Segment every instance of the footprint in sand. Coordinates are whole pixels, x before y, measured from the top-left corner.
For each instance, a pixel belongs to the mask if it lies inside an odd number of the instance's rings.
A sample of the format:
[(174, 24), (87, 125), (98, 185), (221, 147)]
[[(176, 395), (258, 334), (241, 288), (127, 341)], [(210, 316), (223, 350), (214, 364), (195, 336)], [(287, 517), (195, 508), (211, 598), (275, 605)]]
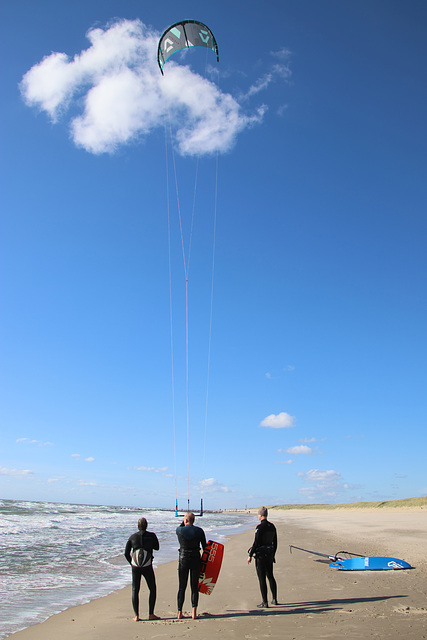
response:
[(419, 608), (407, 606), (407, 607), (398, 608), (394, 608), (394, 612), (408, 615), (412, 615), (427, 614), (427, 609), (422, 607)]

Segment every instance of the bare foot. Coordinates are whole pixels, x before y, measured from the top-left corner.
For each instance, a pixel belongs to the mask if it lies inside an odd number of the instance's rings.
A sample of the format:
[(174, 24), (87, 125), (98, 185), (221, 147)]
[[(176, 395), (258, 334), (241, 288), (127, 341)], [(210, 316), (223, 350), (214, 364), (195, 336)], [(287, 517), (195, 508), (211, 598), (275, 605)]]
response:
[(192, 618), (193, 620), (197, 619), (197, 608), (195, 607), (193, 607), (192, 612)]
[(159, 620), (160, 618), (154, 614), (150, 614), (149, 616), (149, 620)]
[(183, 614), (182, 611), (178, 611), (178, 614), (177, 619), (179, 619), (179, 620), (183, 618)]
[(139, 616), (136, 616), (132, 619), (136, 622), (140, 621), (140, 620)]

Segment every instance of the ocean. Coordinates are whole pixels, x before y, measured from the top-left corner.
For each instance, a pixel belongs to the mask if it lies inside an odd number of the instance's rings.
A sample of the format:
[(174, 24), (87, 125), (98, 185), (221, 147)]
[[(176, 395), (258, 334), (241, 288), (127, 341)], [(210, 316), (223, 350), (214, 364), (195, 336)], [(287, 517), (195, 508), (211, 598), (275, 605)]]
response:
[[(9, 500), (0, 500), (0, 640), (15, 632), (42, 621), (54, 614), (73, 606), (85, 603), (110, 593), (131, 583), (131, 571), (123, 555), (125, 544), (130, 535), (136, 531), (138, 519), (143, 516), (148, 520), (148, 530), (155, 532), (160, 542), (160, 550), (155, 553), (154, 567), (177, 559), (177, 541), (175, 530), (180, 522), (174, 515), (174, 511), (123, 507), (83, 505)], [(205, 531), (207, 538), (223, 541), (231, 534), (238, 533), (254, 526), (254, 517), (243, 514), (209, 512), (195, 520)]]

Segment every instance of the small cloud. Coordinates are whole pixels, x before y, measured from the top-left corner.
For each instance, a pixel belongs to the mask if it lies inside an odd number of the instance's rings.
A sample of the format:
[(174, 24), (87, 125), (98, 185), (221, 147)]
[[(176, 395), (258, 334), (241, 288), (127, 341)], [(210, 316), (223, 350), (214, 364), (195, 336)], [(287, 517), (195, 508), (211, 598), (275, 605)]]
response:
[(343, 480), (341, 473), (334, 470), (328, 470), (312, 469), (305, 473), (301, 472), (296, 475), (302, 478), (305, 484), (311, 486), (306, 486), (299, 489), (299, 493), (307, 500), (321, 501), (325, 500), (334, 499), (341, 495), (345, 491), (354, 488)]
[(282, 412), (277, 415), (272, 414), (263, 419), (259, 426), (270, 428), (274, 428), (277, 429), (293, 427), (295, 419), (294, 417), (285, 412)]
[(0, 475), (12, 477), (28, 477), (34, 475), (34, 472), (30, 470), (25, 470), (9, 468), (1, 467), (0, 465)]
[[(81, 459), (81, 454), (78, 454), (74, 453), (76, 454), (71, 454), (71, 457), (77, 460)], [(90, 462), (89, 463), (94, 461), (95, 459), (95, 458), (90, 456), (86, 458), (84, 458), (85, 463), (86, 462)]]
[(231, 490), (226, 486), (222, 484), (214, 478), (210, 478), (208, 479), (204, 479), (199, 485), (200, 489), (202, 489), (208, 493), (216, 492), (229, 493)]
[(301, 472), (298, 473), (298, 476), (303, 477), (306, 483), (314, 483), (329, 484), (333, 483), (334, 485), (337, 481), (341, 482), (342, 478), (340, 473), (336, 471), (332, 470), (326, 470), (312, 469), (305, 473)]
[(293, 365), (286, 365), (283, 370), (286, 371), (290, 372), (295, 370), (295, 366)]
[(58, 476), (47, 479), (50, 484), (51, 483), (57, 482), (65, 480), (65, 476)]
[(291, 58), (292, 54), (291, 50), (283, 46), (280, 50), (274, 51), (271, 52), (271, 55), (281, 60), (282, 61), (287, 61)]
[(284, 464), (289, 465), (290, 465), (294, 463), (294, 460), (290, 459), (286, 461), (278, 461), (274, 463), (280, 465)]
[(157, 468), (153, 467), (143, 466), (135, 466), (132, 468), (136, 471), (152, 472), (160, 474), (165, 477), (169, 477), (171, 476), (165, 473), (168, 469), (168, 467)]
[(313, 455), (315, 451), (311, 448), (305, 445), (299, 445), (297, 446), (291, 447), (286, 449), (285, 452), (294, 455)]
[(288, 49), (283, 48), (279, 51), (270, 53), (280, 61), (276, 63), (250, 87), (245, 97), (246, 99), (265, 90), (270, 84), (278, 79), (289, 80), (292, 74), (289, 64), (291, 53)]
[(41, 446), (53, 446), (53, 443), (48, 441), (46, 442), (40, 441), (35, 439), (31, 439), (24, 437), (20, 438), (19, 438), (15, 441), (18, 443), (26, 443)]
[(271, 379), (272, 375), (271, 377), (271, 373), (267, 372), (265, 375), (267, 379)]

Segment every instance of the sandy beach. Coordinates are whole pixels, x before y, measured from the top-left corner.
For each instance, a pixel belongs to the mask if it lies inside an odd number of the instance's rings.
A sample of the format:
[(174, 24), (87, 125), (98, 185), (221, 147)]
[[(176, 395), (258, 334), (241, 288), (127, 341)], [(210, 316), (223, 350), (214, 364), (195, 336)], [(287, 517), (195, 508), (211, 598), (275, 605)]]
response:
[[(380, 638), (420, 640), (427, 637), (427, 509), (320, 510), (316, 511), (292, 510), (287, 511), (271, 510), (268, 518), (277, 525), (279, 544), (275, 574), (278, 585), (278, 605), (261, 611), (255, 606), (261, 601), (254, 563), (247, 565), (247, 550), (253, 539), (253, 532), (258, 521), (254, 513), (254, 529), (232, 537), (227, 541), (221, 575), (213, 593), (209, 596), (200, 596), (199, 618), (192, 622), (188, 612), (182, 621), (176, 620), (177, 561), (163, 565), (156, 570), (158, 592), (156, 614), (162, 617), (159, 621), (147, 621), (148, 596), (145, 586), (141, 589), (141, 616), (146, 620), (136, 623), (132, 620), (131, 591), (130, 587), (51, 617), (45, 622), (11, 635), (16, 640), (70, 640), (80, 636), (86, 640), (126, 640), (186, 637), (192, 630), (198, 637), (209, 640), (219, 637), (245, 639), (278, 638), (299, 640)], [(346, 572), (333, 569), (319, 557), (298, 551), (289, 552), (290, 544), (330, 554), (345, 550), (365, 555), (385, 555), (404, 559), (412, 565), (412, 570)], [(184, 611), (191, 611), (188, 588)]]

